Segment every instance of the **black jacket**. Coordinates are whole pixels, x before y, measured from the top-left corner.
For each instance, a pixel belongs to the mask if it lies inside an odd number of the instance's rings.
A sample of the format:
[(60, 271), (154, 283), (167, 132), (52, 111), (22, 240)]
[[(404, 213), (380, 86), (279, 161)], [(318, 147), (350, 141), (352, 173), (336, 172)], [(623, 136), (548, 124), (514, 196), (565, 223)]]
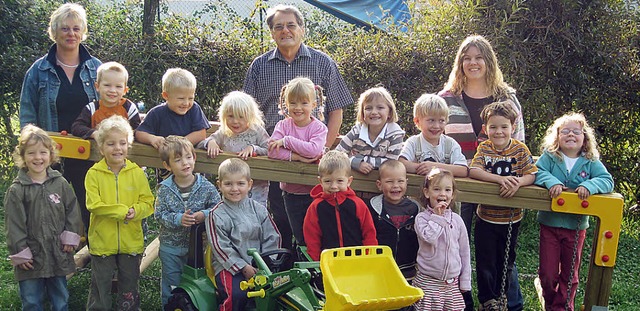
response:
[(384, 202), (383, 195), (379, 195), (372, 198), (368, 203), (369, 207), (376, 230), (379, 245), (386, 245), (391, 248), (396, 262), (404, 276), (409, 280), (415, 276), (416, 270), (415, 266), (418, 249), (418, 243), (417, 236), (414, 230), (415, 217), (421, 209), (420, 204), (414, 200), (409, 198), (405, 198), (401, 205), (406, 205), (409, 210), (407, 211), (411, 216), (403, 222), (399, 228), (394, 225), (385, 208), (390, 203)]

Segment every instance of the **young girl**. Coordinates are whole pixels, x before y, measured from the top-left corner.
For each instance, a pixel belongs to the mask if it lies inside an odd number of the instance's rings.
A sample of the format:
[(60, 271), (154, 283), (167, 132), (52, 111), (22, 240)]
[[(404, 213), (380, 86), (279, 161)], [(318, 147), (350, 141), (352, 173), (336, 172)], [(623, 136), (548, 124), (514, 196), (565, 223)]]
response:
[[(599, 155), (593, 129), (588, 124), (583, 114), (570, 112), (557, 119), (547, 131), (541, 147), (543, 153), (536, 163), (538, 169), (535, 184), (548, 188), (550, 197), (555, 198), (565, 191), (576, 192), (581, 200), (585, 200), (592, 194), (613, 192), (613, 179), (599, 159)], [(539, 276), (545, 302), (545, 310), (564, 310), (568, 302), (568, 310), (573, 310), (576, 291), (579, 279), (578, 275), (586, 229), (589, 225), (587, 216), (577, 215), (547, 211), (539, 211), (537, 218), (540, 224), (539, 265)], [(574, 251), (576, 256), (573, 262)]]
[(154, 199), (144, 172), (138, 165), (127, 159), (128, 150), (133, 140), (133, 131), (127, 120), (120, 116), (114, 115), (102, 121), (96, 130), (96, 141), (99, 149), (104, 158), (92, 166), (86, 176), (85, 186), (87, 191), (87, 208), (91, 214), (89, 232), (92, 276), (87, 310), (108, 310), (112, 309), (111, 296), (111, 285), (115, 270), (117, 270), (118, 287), (117, 310), (138, 310), (140, 305), (138, 289), (139, 268), (144, 246), (142, 227), (142, 220), (153, 214)]
[[(221, 123), (220, 128), (206, 139), (198, 144), (196, 148), (206, 149), (209, 156), (214, 158), (222, 152), (234, 153), (246, 160), (249, 157), (267, 155), (267, 145), (269, 136), (264, 127), (263, 115), (253, 97), (243, 92), (237, 91), (233, 91), (225, 96), (222, 101), (218, 111), (218, 117)], [(269, 185), (268, 181), (260, 180), (255, 180), (248, 196), (267, 207), (267, 202)]]
[[(323, 123), (312, 115), (313, 110), (317, 107), (321, 112), (323, 104), (323, 95), (322, 88), (316, 85), (308, 78), (298, 77), (290, 81), (281, 91), (280, 108), (282, 112), (286, 117), (277, 123), (272, 136), (268, 143), (268, 154), (270, 158), (291, 161), (299, 161), (309, 163), (315, 162), (322, 156), (328, 129)], [(313, 186), (287, 183), (279, 183), (283, 193), (283, 197), (286, 211), (294, 237), (298, 245), (305, 245), (302, 228), (307, 209), (313, 200), (309, 194)]]
[(76, 198), (71, 187), (58, 171), (51, 169), (50, 165), (58, 160), (57, 152), (54, 141), (41, 129), (32, 125), (26, 125), (23, 129), (13, 155), (16, 166), (20, 168), (17, 176), (7, 191), (4, 202), (5, 214), (5, 224), (10, 261), (14, 267), (14, 275), (19, 284), (19, 291), (23, 310), (41, 310), (45, 307), (41, 299), (46, 291), (53, 310), (68, 310), (68, 295), (66, 275), (75, 272), (75, 264), (73, 258), (73, 251), (79, 245), (82, 224)]
[(418, 269), (413, 285), (422, 289), (426, 295), (414, 305), (415, 310), (465, 310), (465, 303), (462, 296), (463, 292), (471, 291), (471, 274), (470, 249), (465, 225), (459, 215), (452, 212), (451, 207), (457, 191), (455, 180), (452, 173), (446, 170), (435, 168), (426, 176), (421, 200), (426, 209), (418, 214), (414, 226), (418, 237), (419, 247), (417, 259)]
[(350, 157), (352, 169), (356, 170), (364, 174), (369, 174), (373, 169), (377, 169), (381, 163), (389, 159), (398, 160), (402, 149), (405, 132), (397, 123), (398, 119), (395, 104), (389, 92), (384, 87), (376, 87), (367, 90), (360, 95), (357, 108), (357, 119), (356, 124), (342, 139), (336, 150), (346, 152)]

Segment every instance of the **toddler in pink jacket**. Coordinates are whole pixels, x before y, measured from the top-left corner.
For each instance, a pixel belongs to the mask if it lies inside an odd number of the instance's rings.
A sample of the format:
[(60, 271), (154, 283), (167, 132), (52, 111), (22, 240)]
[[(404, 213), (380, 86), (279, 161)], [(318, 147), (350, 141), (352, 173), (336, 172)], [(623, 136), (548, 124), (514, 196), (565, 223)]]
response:
[(464, 223), (459, 215), (452, 212), (451, 208), (457, 190), (453, 174), (449, 171), (443, 169), (435, 168), (426, 177), (421, 200), (426, 209), (418, 214), (414, 227), (418, 237), (419, 247), (417, 258), (418, 271), (413, 281), (413, 285), (420, 288), (424, 291), (424, 297), (414, 305), (416, 311), (429, 310), (465, 310), (465, 304), (461, 292), (471, 291), (471, 270), (469, 241)]

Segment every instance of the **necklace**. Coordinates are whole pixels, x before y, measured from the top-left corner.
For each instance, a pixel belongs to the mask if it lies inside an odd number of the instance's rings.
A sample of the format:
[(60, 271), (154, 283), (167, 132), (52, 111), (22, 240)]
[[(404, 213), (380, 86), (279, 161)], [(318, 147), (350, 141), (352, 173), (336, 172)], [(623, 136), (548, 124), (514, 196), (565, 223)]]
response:
[(68, 68), (76, 68), (80, 65), (79, 64), (73, 65), (68, 65), (64, 63), (58, 58), (56, 56), (57, 63), (62, 66)]

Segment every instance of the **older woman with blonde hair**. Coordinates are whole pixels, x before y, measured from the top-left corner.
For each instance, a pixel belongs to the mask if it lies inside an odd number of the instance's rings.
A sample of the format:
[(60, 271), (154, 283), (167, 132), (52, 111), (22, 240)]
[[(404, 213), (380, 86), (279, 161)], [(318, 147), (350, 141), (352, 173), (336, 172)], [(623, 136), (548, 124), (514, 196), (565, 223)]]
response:
[[(51, 14), (48, 31), (50, 39), (54, 42), (47, 54), (35, 61), (26, 74), (23, 82), (20, 100), (19, 118), (21, 128), (28, 124), (33, 124), (47, 131), (70, 131), (73, 122), (78, 116), (85, 105), (99, 97), (95, 88), (97, 74), (97, 68), (101, 65), (101, 61), (91, 55), (82, 43), (87, 38), (87, 18), (85, 9), (80, 4), (66, 3), (59, 7)], [(93, 163), (87, 161), (71, 159), (63, 160), (63, 176), (72, 184), (80, 205), (84, 224), (88, 228), (89, 216), (85, 203), (84, 176)]]

